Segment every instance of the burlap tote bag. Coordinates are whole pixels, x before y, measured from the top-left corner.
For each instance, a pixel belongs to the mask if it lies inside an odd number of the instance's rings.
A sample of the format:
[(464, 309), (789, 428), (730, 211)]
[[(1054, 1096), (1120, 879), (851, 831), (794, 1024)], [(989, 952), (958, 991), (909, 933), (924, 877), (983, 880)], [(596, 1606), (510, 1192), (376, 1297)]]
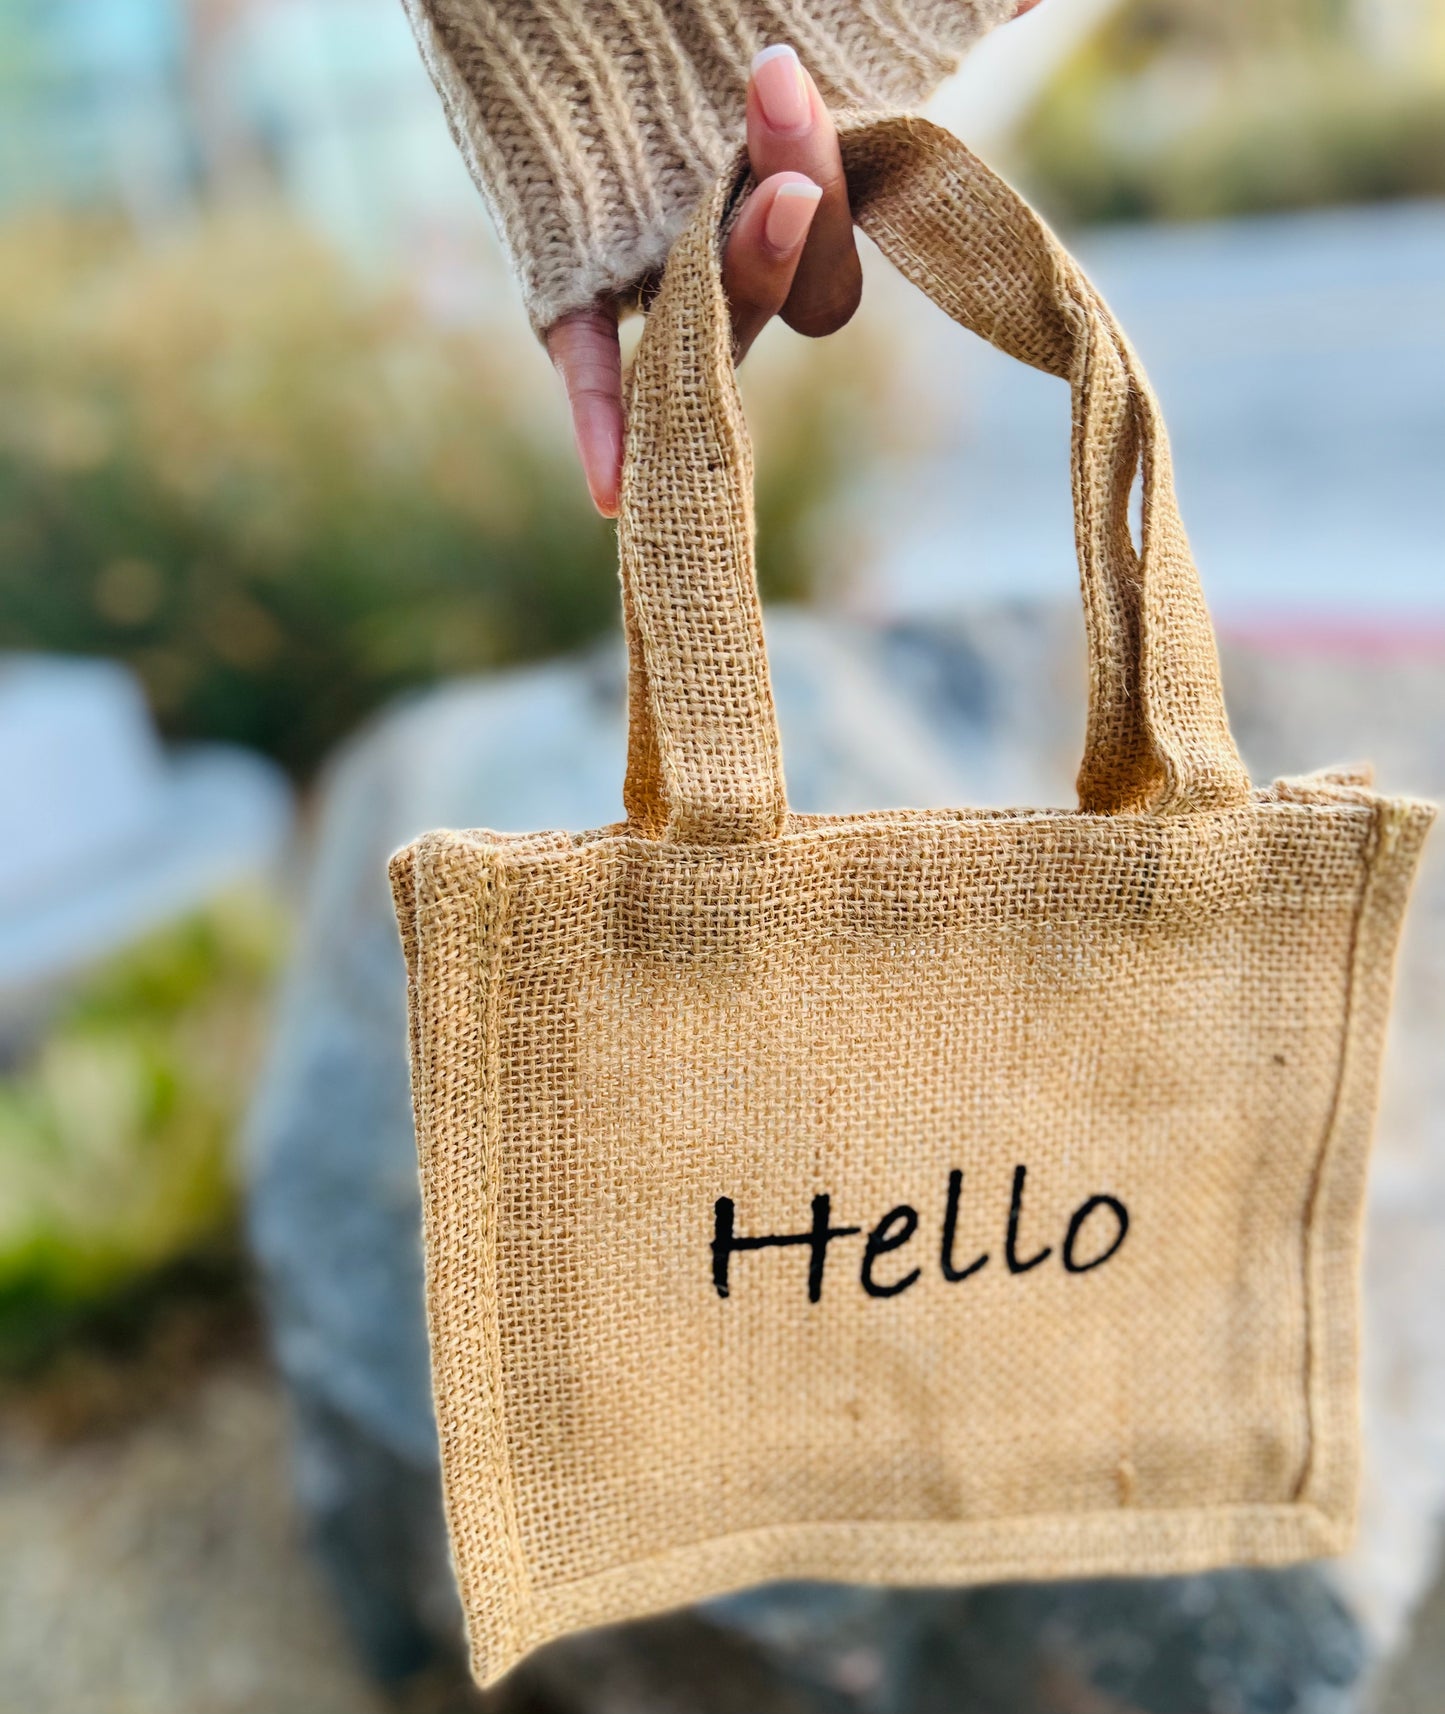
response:
[[(753, 570), (750, 456), (731, 365), (718, 238), (739, 179), (720, 185), (673, 251), (634, 368), (620, 545), (631, 680), (625, 823), (584, 834), (431, 833), (395, 858), (394, 884), (407, 957), (435, 1395), (453, 1550), (479, 1678), (490, 1681), (547, 1638), (772, 1578), (924, 1584), (1182, 1570), (1336, 1553), (1350, 1538), (1356, 1481), (1357, 1256), (1367, 1154), (1398, 928), (1431, 809), (1332, 774), (1251, 790), (1226, 723), (1212, 631), (1178, 515), (1163, 424), (1134, 354), (1079, 269), (1022, 201), (950, 136), (922, 121), (886, 120), (845, 136), (858, 220), (886, 255), (957, 321), (1072, 386), (1074, 501), (1091, 670), (1078, 810), (788, 813)], [(1128, 519), (1134, 480), (1143, 488), (1139, 546)]]

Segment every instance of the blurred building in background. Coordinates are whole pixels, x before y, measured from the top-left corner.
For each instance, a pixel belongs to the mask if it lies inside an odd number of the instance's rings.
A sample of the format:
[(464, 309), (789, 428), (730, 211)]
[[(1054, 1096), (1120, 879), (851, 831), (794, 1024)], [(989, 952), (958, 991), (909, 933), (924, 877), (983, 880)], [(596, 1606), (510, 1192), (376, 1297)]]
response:
[(122, 210), (139, 235), (157, 235), (208, 206), (274, 194), (356, 262), (373, 269), (392, 270), (399, 257), (440, 263), (486, 247), (479, 202), (450, 138), (399, 6), (392, 0), (14, 0), (0, 29), (0, 216), (42, 207)]

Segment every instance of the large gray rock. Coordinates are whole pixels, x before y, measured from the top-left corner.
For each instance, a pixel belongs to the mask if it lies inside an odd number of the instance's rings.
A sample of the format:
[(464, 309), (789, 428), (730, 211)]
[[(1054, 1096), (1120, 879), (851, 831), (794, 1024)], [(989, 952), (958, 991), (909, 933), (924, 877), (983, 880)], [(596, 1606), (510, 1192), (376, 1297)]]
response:
[[(443, 688), (391, 711), (358, 737), (331, 771), (323, 796), (301, 938), (284, 995), (270, 1068), (251, 1129), (251, 1228), (267, 1289), (276, 1353), (295, 1399), (301, 1493), (357, 1641), (380, 1676), (403, 1679), (456, 1647), (457, 1621), (441, 1523), (422, 1302), (418, 1200), (405, 1059), (403, 975), (384, 871), (390, 851), (427, 827), (477, 824), (512, 830), (598, 826), (618, 817), (624, 734), (622, 662), (611, 644), (574, 660)], [(1317, 1569), (1282, 1574), (924, 1594), (804, 1589), (756, 1592), (652, 1623), (565, 1641), (514, 1676), (499, 1704), (510, 1708), (750, 1711), (990, 1709), (990, 1713), (1346, 1714), (1364, 1660), (1358, 1626)], [(769, 637), (793, 806), (828, 812), (900, 804), (1067, 802), (1083, 728), (1080, 622), (1072, 609), (1009, 607), (923, 628), (870, 629), (792, 612), (770, 616)], [(1382, 703), (1379, 666), (1358, 672), (1348, 700), (1319, 684), (1318, 661), (1237, 649), (1235, 694), (1252, 759), (1276, 773), (1374, 749), (1393, 782), (1420, 787), (1445, 780), (1445, 757), (1419, 736), (1424, 679)], [(1427, 1577), (1445, 1482), (1436, 1407), (1428, 1428), (1416, 1420), (1445, 1368), (1408, 1279), (1375, 1249), (1378, 1289), (1404, 1328), (1382, 1356), (1409, 1408), (1372, 1415), (1379, 1441), (1416, 1474), (1381, 1486), (1398, 1516), (1363, 1553), (1350, 1601), (1389, 1642)], [(1393, 1238), (1414, 1255), (1445, 1226), (1438, 1071), (1430, 1071), (1397, 1122), (1413, 1140), (1392, 1176)], [(1406, 988), (1421, 1030), (1441, 1017), (1442, 995), (1415, 971)], [(1432, 1383), (1414, 1379), (1415, 1359), (1431, 1363)]]
[(1358, 1630), (1318, 1570), (1298, 1568), (1284, 1572), (1237, 1571), (1203, 1577), (1006, 1586), (958, 1591), (866, 1591), (816, 1585), (772, 1586), (695, 1612), (563, 1640), (522, 1668), (500, 1698), (504, 1714), (563, 1709), (583, 1714), (845, 1714), (1350, 1714), (1364, 1658)]

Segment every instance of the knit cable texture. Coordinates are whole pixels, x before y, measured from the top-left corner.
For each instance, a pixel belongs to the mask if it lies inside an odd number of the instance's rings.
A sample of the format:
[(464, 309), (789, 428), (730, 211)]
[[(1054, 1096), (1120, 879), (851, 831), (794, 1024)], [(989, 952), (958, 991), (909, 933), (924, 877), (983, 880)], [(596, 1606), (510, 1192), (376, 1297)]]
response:
[(1015, 0), (403, 0), (458, 145), (495, 218), (536, 328), (544, 331), (562, 315), (609, 295), (630, 293), (660, 266), (676, 236), (743, 138), (747, 71), (757, 50), (784, 41), (796, 47), (830, 106), (887, 111), (912, 109), (954, 70), (966, 45), (1012, 12)]

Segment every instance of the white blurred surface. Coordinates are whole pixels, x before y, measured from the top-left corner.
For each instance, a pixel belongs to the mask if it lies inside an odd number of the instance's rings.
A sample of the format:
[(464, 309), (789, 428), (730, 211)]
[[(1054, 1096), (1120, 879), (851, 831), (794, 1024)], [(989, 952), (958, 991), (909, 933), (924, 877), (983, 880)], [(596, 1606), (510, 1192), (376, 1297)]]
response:
[(231, 745), (191, 745), (167, 752), (160, 744), (139, 686), (127, 669), (110, 661), (39, 655), (0, 656), (0, 936), (0, 1026), (30, 988), (91, 962), (278, 861), (292, 814), (290, 789), (275, 763)]
[[(1210, 602), (1225, 618), (1283, 612), (1445, 623), (1445, 203), (1424, 202), (1083, 234), (1076, 250), (1138, 349), (1160, 397), (1171, 433), (1181, 501)], [(1068, 468), (1069, 402), (1063, 383), (1004, 358), (927, 306), (874, 256), (867, 315), (887, 318), (900, 350), (899, 393), (918, 402), (915, 449), (866, 462), (851, 505), (874, 544), (874, 562), (857, 593), (872, 611), (920, 613), (979, 596), (1067, 594), (1074, 588)]]

